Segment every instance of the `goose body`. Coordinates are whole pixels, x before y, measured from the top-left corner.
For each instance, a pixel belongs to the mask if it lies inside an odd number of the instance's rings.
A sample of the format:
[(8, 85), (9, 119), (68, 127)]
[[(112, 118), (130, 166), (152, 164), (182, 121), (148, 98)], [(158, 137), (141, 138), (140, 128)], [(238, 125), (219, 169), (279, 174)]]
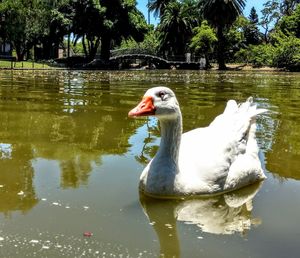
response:
[(224, 112), (215, 118), (209, 126), (192, 130), (182, 134), (182, 117), (178, 102), (173, 91), (165, 87), (156, 87), (148, 90), (140, 104), (129, 112), (130, 117), (151, 115), (157, 117), (160, 123), (161, 131), (161, 142), (157, 153), (145, 168), (140, 177), (140, 189), (147, 195), (158, 197), (176, 197), (194, 195), (212, 195), (232, 191), (254, 183), (265, 178), (259, 156), (259, 150), (255, 136), (256, 126), (255, 119), (256, 115), (266, 112), (266, 109), (257, 109), (251, 97), (245, 102), (239, 105), (233, 100), (228, 101)]

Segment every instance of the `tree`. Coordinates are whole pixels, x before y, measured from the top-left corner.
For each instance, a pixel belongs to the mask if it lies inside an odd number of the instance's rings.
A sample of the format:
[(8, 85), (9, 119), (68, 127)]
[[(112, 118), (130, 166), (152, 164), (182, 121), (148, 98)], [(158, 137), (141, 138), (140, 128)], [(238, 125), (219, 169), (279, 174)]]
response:
[(253, 20), (249, 16), (249, 19), (241, 15), (237, 19), (226, 34), (226, 39), (227, 47), (229, 50), (227, 55), (231, 61), (236, 62), (240, 62), (249, 61), (249, 56), (248, 49), (252, 49), (252, 45), (258, 45), (262, 43), (262, 36)]
[(293, 34), (287, 35), (280, 31), (277, 32), (272, 34), (272, 39), (274, 42), (275, 50), (274, 52), (273, 65), (277, 67), (284, 68), (295, 71), (300, 71), (300, 38), (295, 37)]
[(287, 16), (291, 15), (296, 8), (297, 4), (299, 4), (300, 2), (300, 0), (282, 0), (279, 6), (280, 10), (280, 12), (282, 15), (286, 15)]
[(122, 39), (127, 39), (131, 37), (138, 41), (142, 40), (148, 28), (145, 20), (141, 12), (136, 9), (136, 0), (69, 0), (69, 4), (70, 8), (66, 11), (72, 18), (72, 23), (71, 30), (75, 35), (74, 46), (79, 40), (81, 40), (85, 54), (88, 60), (94, 59), (98, 49), (101, 48), (100, 53), (101, 59), (105, 62), (109, 61), (110, 51), (113, 47), (113, 45), (117, 45), (121, 43)]
[(245, 33), (245, 32), (250, 25), (250, 21), (245, 17), (241, 15), (237, 19), (232, 25), (229, 30), (225, 33), (225, 40), (226, 46), (225, 44), (226, 54), (226, 58), (233, 62), (235, 61), (235, 57), (238, 52), (238, 56), (240, 56), (240, 51), (243, 49), (247, 48), (248, 43), (246, 37), (247, 33)]
[(161, 17), (163, 14), (165, 9), (170, 2), (173, 2), (177, 0), (150, 0), (148, 5), (149, 11), (154, 12), (154, 16), (157, 17)]
[(249, 47), (248, 50), (248, 59), (253, 65), (257, 67), (266, 66), (272, 66), (274, 57), (275, 48), (273, 45), (264, 43), (259, 45), (254, 46), (254, 45)]
[(94, 59), (101, 42), (101, 38), (104, 24), (104, 14), (105, 10), (100, 4), (93, 0), (78, 0), (74, 1), (70, 1), (71, 12), (72, 20), (72, 25), (71, 29), (75, 36), (75, 40), (73, 44), (75, 45), (80, 38), (82, 43), (84, 52), (87, 59), (90, 60)]
[(257, 24), (259, 20), (256, 10), (253, 6), (250, 11), (249, 18), (248, 16), (250, 23), (255, 24)]
[(61, 33), (59, 37), (57, 37), (59, 31), (62, 31), (58, 28), (64, 27), (65, 21), (58, 9), (59, 6), (65, 3), (65, 0), (55, 2), (35, 0), (26, 1), (18, 0), (13, 1), (5, 0), (0, 3), (0, 12), (5, 21), (1, 21), (1, 27), (5, 33), (3, 35), (7, 41), (11, 42), (16, 52), (17, 60), (23, 60), (25, 56), (34, 45), (41, 43), (48, 46), (48, 50), (53, 48), (53, 43), (56, 42), (56, 46), (61, 41), (65, 32)]
[(300, 0), (270, 0), (263, 4), (264, 7), (262, 11), (262, 18), (260, 24), (264, 29), (265, 30), (264, 35), (265, 41), (268, 42), (269, 38), (268, 39), (268, 35), (272, 28), (276, 26), (283, 16), (290, 16), (296, 8), (297, 6), (300, 2)]
[(251, 45), (249, 44), (255, 45), (259, 44), (261, 41), (261, 36), (257, 24), (258, 26), (258, 20), (259, 22), (258, 16), (254, 7), (252, 7), (248, 19), (249, 19), (249, 23), (245, 25), (243, 29), (246, 42), (247, 45)]
[(150, 27), (148, 32), (145, 36), (143, 41), (141, 42), (137, 42), (133, 39), (131, 38), (122, 40), (121, 45), (120, 43), (119, 49), (116, 49), (118, 52), (121, 51), (121, 53), (133, 53), (134, 51), (137, 53), (145, 53), (153, 55), (157, 55), (158, 53), (159, 46), (160, 44), (158, 38), (158, 31), (154, 29), (153, 25), (148, 26)]
[(213, 48), (216, 41), (217, 43), (217, 38), (215, 33), (213, 29), (209, 26), (206, 20), (202, 21), (201, 26), (196, 27), (193, 29), (194, 35), (191, 40), (190, 47), (190, 48), (194, 50), (196, 54), (203, 54), (206, 62), (205, 67), (207, 69), (211, 67), (210, 64), (208, 56), (213, 50)]
[(143, 41), (145, 33), (147, 32), (148, 28), (146, 21), (143, 15), (136, 7), (136, 0), (100, 0), (101, 6), (105, 8), (105, 10), (103, 28), (101, 35), (101, 58), (105, 61), (109, 61), (110, 51), (113, 43), (117, 45), (121, 43), (122, 39), (130, 38), (131, 37), (138, 42)]
[(283, 16), (281, 20), (279, 21), (278, 25), (278, 29), (279, 29), (287, 35), (291, 33), (293, 33), (296, 37), (300, 38), (300, 5), (297, 5), (297, 6), (294, 12), (287, 16)]
[(36, 24), (36, 20), (41, 16), (41, 9), (34, 9), (34, 3), (32, 1), (32, 6), (33, 8), (29, 9), (27, 4), (20, 0), (12, 1), (5, 0), (1, 3), (0, 8), (0, 12), (2, 17), (4, 17), (4, 21), (1, 22), (1, 26), (4, 32), (3, 35), (7, 41), (11, 42), (12, 46), (16, 51), (17, 56), (17, 60), (22, 60), (29, 49), (33, 44), (37, 36), (40, 32), (40, 27)]
[(216, 28), (217, 36), (218, 40), (217, 51), (217, 58), (219, 69), (226, 69), (224, 52), (225, 54), (225, 44), (226, 44), (225, 40), (224, 31), (230, 27), (240, 14), (242, 14), (243, 9), (245, 6), (245, 0), (234, 0), (230, 1), (226, 0), (200, 0), (199, 5), (204, 19), (206, 19), (212, 26)]
[(70, 9), (69, 0), (60, 0), (58, 1), (43, 1), (44, 5), (47, 11), (47, 16), (43, 17), (44, 21), (46, 21), (45, 30), (42, 36), (39, 37), (39, 43), (43, 45), (42, 52), (40, 57), (44, 59), (57, 58), (57, 52), (59, 45), (63, 43), (63, 39), (66, 34), (70, 33), (70, 29), (72, 20), (72, 15), (65, 11)]
[(271, 0), (273, 1), (268, 1), (262, 5), (264, 6), (264, 7), (262, 11), (262, 16), (260, 24), (264, 30), (264, 39), (267, 44), (269, 40), (268, 38), (268, 34), (272, 25), (276, 25), (278, 21), (280, 18), (279, 5), (279, 1), (277, 0)]
[(172, 55), (183, 56), (187, 50), (188, 45), (193, 33), (193, 29), (198, 23), (198, 19), (194, 12), (195, 8), (192, 1), (186, 1), (182, 3), (177, 1), (171, 2), (166, 6), (163, 14), (161, 17), (161, 21), (158, 28), (160, 35), (160, 40), (161, 44), (160, 49), (163, 52), (167, 52)]

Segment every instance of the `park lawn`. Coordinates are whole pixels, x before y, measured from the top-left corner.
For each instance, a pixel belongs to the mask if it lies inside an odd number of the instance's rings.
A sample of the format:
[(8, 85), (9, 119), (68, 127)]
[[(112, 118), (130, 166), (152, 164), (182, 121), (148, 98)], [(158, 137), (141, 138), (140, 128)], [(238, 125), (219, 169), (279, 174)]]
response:
[[(13, 62), (13, 69), (49, 69), (55, 69), (55, 68), (50, 66), (46, 64), (39, 63), (28, 61), (23, 61), (19, 62)], [(2, 69), (6, 68), (11, 69), (11, 61), (0, 60), (0, 69)]]

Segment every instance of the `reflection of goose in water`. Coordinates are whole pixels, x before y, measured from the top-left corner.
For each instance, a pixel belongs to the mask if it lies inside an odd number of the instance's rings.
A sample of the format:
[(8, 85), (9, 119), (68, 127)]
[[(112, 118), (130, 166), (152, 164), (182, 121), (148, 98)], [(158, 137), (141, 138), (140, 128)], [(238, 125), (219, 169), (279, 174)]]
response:
[(250, 229), (252, 225), (258, 225), (262, 222), (257, 218), (252, 218), (252, 200), (260, 188), (262, 183), (257, 183), (240, 190), (222, 195), (208, 198), (196, 198), (188, 199), (160, 200), (147, 197), (141, 193), (140, 197), (140, 201), (143, 207), (145, 213), (148, 217), (150, 222), (157, 234), (160, 242), (161, 254), (168, 256), (179, 256), (180, 250), (176, 226), (177, 221), (196, 225), (204, 232), (215, 234), (230, 234), (239, 233), (244, 234)]

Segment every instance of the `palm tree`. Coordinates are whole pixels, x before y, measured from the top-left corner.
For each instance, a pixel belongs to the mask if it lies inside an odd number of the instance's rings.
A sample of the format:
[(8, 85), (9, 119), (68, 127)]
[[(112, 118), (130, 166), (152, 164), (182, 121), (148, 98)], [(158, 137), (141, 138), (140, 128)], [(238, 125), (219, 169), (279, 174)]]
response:
[(164, 11), (164, 10), (169, 3), (175, 1), (173, 0), (149, 0), (148, 3), (148, 7), (150, 12), (154, 12), (154, 17), (161, 17), (163, 15)]
[(198, 15), (194, 14), (196, 9), (191, 0), (182, 2), (175, 1), (169, 3), (165, 8), (163, 13), (160, 19), (161, 19), (159, 27), (161, 44), (160, 49), (162, 52), (167, 50), (169, 54), (178, 55), (184, 55), (190, 39), (191, 39), (193, 32), (193, 28), (198, 25)]
[(217, 59), (220, 70), (226, 69), (224, 53), (225, 53), (225, 43), (224, 30), (229, 28), (233, 23), (239, 15), (241, 15), (243, 10), (245, 6), (246, 0), (199, 0), (200, 9), (204, 19), (206, 19), (212, 26), (216, 28), (217, 36), (218, 40), (217, 53)]

